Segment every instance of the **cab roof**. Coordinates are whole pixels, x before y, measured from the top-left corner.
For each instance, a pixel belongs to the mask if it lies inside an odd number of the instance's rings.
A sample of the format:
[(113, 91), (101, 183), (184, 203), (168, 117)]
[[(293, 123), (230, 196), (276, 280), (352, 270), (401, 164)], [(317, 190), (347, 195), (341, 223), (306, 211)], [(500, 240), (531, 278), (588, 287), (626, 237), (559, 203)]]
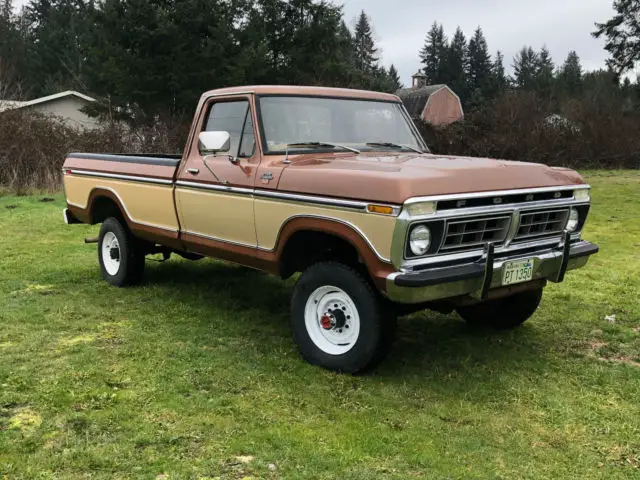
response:
[(342, 97), (349, 98), (368, 99), (395, 102), (401, 102), (400, 98), (396, 95), (385, 93), (363, 90), (339, 88), (306, 86), (291, 86), (262, 85), (258, 86), (243, 86), (223, 88), (209, 91), (203, 94), (203, 97), (217, 96), (219, 95), (249, 93), (259, 95), (288, 95), (311, 96)]

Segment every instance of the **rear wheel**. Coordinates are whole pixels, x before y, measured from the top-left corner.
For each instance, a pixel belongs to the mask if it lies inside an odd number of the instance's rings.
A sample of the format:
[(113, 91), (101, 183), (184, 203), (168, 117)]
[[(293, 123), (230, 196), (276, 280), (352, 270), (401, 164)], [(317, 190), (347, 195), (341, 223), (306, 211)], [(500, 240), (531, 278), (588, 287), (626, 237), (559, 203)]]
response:
[(301, 276), (294, 289), (291, 308), (291, 322), (294, 338), (303, 357), (312, 364), (336, 371), (355, 373), (372, 368), (384, 358), (389, 350), (395, 335), (396, 319), (364, 278), (350, 267), (336, 262), (320, 262), (309, 267)]
[(98, 257), (103, 278), (112, 285), (120, 287), (135, 284), (141, 281), (145, 263), (145, 256), (137, 240), (117, 218), (109, 217), (103, 223), (100, 230), (98, 246)]
[(523, 292), (506, 297), (497, 299), (474, 305), (456, 308), (458, 313), (468, 324), (483, 326), (488, 326), (499, 329), (511, 329), (519, 326), (531, 317), (537, 309), (541, 300), (543, 292), (542, 288)]

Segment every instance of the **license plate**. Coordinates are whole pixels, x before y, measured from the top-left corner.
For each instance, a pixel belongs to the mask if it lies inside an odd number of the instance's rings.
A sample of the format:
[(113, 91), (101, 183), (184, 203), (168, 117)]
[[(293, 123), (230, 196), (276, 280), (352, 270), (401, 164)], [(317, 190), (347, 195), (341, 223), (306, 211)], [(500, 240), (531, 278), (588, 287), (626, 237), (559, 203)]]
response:
[(533, 259), (511, 262), (504, 262), (503, 270), (502, 286), (525, 282), (529, 281), (533, 279), (533, 266), (534, 262)]

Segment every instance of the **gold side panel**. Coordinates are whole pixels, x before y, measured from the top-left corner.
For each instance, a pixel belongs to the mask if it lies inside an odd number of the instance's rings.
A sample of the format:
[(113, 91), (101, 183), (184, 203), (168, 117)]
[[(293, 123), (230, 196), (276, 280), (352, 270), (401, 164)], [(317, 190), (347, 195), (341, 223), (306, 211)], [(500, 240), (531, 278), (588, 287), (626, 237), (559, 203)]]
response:
[(128, 216), (133, 222), (170, 230), (178, 230), (178, 223), (173, 200), (173, 185), (158, 185), (139, 182), (115, 180), (103, 178), (78, 176), (74, 175), (64, 175), (64, 183), (67, 199), (70, 204), (85, 209), (89, 200), (89, 196), (94, 189), (102, 189), (111, 191), (118, 197)]
[(192, 233), (205, 235), (221, 240), (252, 246), (257, 246), (256, 234), (254, 222), (253, 201), (251, 195), (222, 192), (184, 188), (177, 186), (176, 191), (176, 201), (179, 210), (182, 230)]
[(298, 216), (313, 216), (340, 220), (356, 227), (375, 250), (379, 257), (388, 261), (391, 256), (391, 244), (396, 221), (394, 217), (338, 209), (329, 207), (304, 205), (277, 200), (255, 198), (256, 231), (259, 245), (262, 248), (271, 250), (275, 247), (280, 230), (288, 219)]

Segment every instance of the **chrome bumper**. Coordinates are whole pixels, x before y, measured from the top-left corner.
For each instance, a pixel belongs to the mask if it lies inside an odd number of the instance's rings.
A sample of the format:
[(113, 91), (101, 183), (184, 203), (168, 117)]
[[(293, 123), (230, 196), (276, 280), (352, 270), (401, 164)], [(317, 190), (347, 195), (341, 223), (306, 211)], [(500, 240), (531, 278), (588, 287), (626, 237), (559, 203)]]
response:
[(479, 300), (485, 299), (491, 289), (502, 287), (503, 269), (505, 263), (519, 260), (534, 259), (533, 280), (549, 280), (555, 282), (563, 282), (565, 272), (585, 266), (590, 256), (598, 252), (598, 246), (586, 241), (570, 243), (568, 235), (560, 248), (529, 253), (520, 253), (507, 257), (495, 258), (493, 246), (488, 245), (482, 259), (478, 262), (407, 272), (394, 272), (386, 278), (386, 293), (388, 298), (396, 303), (414, 304), (462, 296), (470, 296)]

